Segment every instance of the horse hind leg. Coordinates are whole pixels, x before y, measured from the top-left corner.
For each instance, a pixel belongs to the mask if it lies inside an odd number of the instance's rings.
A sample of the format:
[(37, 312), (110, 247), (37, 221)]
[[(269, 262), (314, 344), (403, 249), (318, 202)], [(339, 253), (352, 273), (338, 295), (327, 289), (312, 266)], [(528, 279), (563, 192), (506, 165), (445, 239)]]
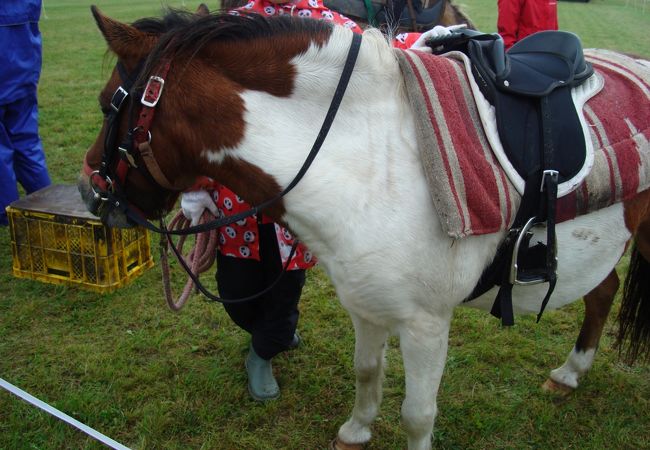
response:
[(583, 298), (585, 306), (585, 317), (575, 345), (564, 364), (560, 367), (551, 371), (550, 376), (542, 386), (544, 390), (565, 395), (577, 388), (580, 377), (584, 376), (591, 367), (598, 347), (602, 332), (619, 286), (619, 279), (616, 271), (612, 270), (608, 276), (595, 288)]
[[(620, 354), (629, 364), (640, 358), (648, 358), (650, 354), (650, 220), (646, 220), (650, 214), (650, 202), (647, 202), (650, 192), (646, 191), (637, 201), (626, 204), (626, 223), (630, 229), (636, 229), (635, 240), (625, 281), (620, 311), (618, 316), (619, 328), (616, 345)], [(564, 365), (552, 371), (549, 379), (544, 383), (543, 388), (550, 391), (569, 393), (578, 386), (578, 381), (590, 368), (609, 312), (620, 283), (614, 269), (606, 279), (584, 298), (586, 308), (585, 317), (581, 331), (575, 346)]]
[(355, 351), (354, 362), (356, 377), (355, 404), (350, 418), (340, 427), (337, 438), (330, 445), (330, 450), (361, 450), (364, 444), (369, 441), (371, 436), (370, 425), (377, 415), (382, 398), (382, 388), (385, 348), (388, 332), (386, 328), (375, 325), (351, 313), (355, 331)]

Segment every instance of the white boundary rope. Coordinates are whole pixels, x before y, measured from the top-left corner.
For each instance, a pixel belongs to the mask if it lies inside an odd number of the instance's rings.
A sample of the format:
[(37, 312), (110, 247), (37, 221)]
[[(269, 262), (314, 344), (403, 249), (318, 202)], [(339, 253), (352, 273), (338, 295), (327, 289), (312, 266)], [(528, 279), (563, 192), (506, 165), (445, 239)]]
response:
[(28, 393), (0, 378), (0, 386), (23, 400), (35, 406), (80, 430), (95, 439), (115, 450), (130, 450), (129, 448), (113, 440), (60, 411), (46, 403), (34, 397)]

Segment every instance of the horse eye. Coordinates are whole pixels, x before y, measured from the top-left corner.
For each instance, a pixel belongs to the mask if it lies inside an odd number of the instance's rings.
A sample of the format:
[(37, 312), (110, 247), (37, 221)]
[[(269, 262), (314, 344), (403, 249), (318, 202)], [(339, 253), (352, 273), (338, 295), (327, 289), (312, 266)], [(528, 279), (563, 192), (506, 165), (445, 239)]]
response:
[(112, 109), (110, 106), (104, 107), (105, 106), (101, 106), (101, 111), (104, 117), (107, 118), (108, 118), (109, 114), (111, 113)]

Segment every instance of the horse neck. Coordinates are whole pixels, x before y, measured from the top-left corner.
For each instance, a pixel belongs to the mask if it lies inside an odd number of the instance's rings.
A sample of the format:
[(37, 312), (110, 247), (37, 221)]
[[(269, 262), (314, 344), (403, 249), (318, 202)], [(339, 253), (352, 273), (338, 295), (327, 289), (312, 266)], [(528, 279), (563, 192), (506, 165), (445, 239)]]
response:
[[(336, 227), (325, 231), (322, 226), (343, 207), (355, 211), (365, 211), (364, 215), (372, 214), (366, 207), (374, 196), (386, 198), (386, 186), (393, 184), (399, 179), (411, 179), (418, 163), (412, 114), (405, 99), (400, 71), (392, 50), (379, 33), (365, 33), (359, 56), (345, 95), (333, 124), (315, 161), (303, 179), (285, 199), (286, 214), (283, 218), (310, 246), (327, 245), (337, 234)], [(262, 170), (285, 187), (297, 173), (318, 133), (338, 83), (350, 44), (351, 36), (347, 30), (337, 29), (323, 48), (313, 47), (295, 59), (296, 76), (295, 89), (289, 98), (281, 98), (258, 91), (246, 91), (241, 94), (246, 106), (246, 122), (249, 126), (242, 144), (231, 153)], [(365, 220), (346, 210), (347, 223)], [(323, 249), (313, 248), (322, 254)]]

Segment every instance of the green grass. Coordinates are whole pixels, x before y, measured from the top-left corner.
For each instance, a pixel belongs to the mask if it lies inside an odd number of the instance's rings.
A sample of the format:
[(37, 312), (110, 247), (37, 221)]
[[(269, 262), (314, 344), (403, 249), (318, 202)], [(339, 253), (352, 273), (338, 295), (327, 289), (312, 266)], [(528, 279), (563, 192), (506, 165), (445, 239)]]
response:
[[(248, 399), (243, 363), (248, 343), (246, 335), (228, 320), (221, 307), (195, 296), (179, 315), (165, 309), (158, 266), (114, 294), (99, 295), (76, 289), (13, 278), (11, 271), (10, 241), (7, 229), (0, 229), (0, 376), (125, 445), (139, 449), (323, 449), (350, 412), (354, 394), (352, 356), (354, 339), (350, 321), (338, 302), (333, 289), (320, 270), (311, 271), (301, 304), (303, 347), (278, 357), (274, 364), (283, 391), (280, 400), (263, 406)], [(562, 310), (548, 313), (538, 325), (531, 316), (518, 318), (515, 328), (503, 330), (491, 316), (468, 310), (457, 310), (452, 329), (448, 362), (438, 400), (440, 409), (434, 436), (436, 447), (447, 449), (558, 449), (650, 449), (650, 365), (627, 366), (619, 362), (612, 348), (611, 324), (607, 329), (595, 365), (578, 390), (565, 399), (545, 394), (539, 388), (550, 370), (562, 363), (578, 334), (583, 308), (580, 302)], [(41, 130), (53, 179), (58, 183), (74, 184), (86, 146), (94, 140), (101, 116), (95, 99), (113, 65), (84, 0), (45, 0), (46, 15), (41, 23), (44, 39), (44, 65), (40, 88)], [(559, 2), (560, 27), (579, 33), (586, 45), (617, 49), (650, 57), (650, 9), (640, 1), (593, 0), (589, 3)], [(3, 391), (0, 395), (0, 449), (97, 449), (103, 447), (80, 432)], [(405, 436), (398, 422), (403, 390), (403, 373), (396, 340), (390, 340), (383, 407), (369, 449), (396, 449), (405, 447)], [(159, 1), (105, 0), (98, 5), (112, 17), (130, 21), (159, 12)], [(478, 0), (464, 3), (464, 8), (481, 29), (495, 31), (496, 0)]]

